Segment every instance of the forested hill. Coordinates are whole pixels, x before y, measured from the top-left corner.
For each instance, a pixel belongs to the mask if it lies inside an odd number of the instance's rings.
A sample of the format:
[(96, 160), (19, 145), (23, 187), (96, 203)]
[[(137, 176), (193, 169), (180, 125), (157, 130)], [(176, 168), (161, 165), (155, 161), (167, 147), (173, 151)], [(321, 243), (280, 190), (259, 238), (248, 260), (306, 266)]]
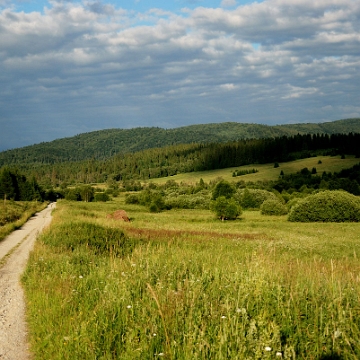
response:
[(0, 152), (0, 167), (5, 165), (30, 164), (36, 163), (45, 164), (52, 164), (62, 162), (88, 160), (86, 159), (105, 160), (116, 154), (131, 153), (148, 149), (180, 144), (201, 143), (220, 143), (244, 139), (269, 138), (281, 136), (289, 136), (299, 134), (337, 134), (360, 133), (360, 119), (347, 119), (331, 122), (283, 125), (271, 126), (256, 124), (237, 123), (231, 122), (210, 124), (194, 125), (171, 129), (164, 129), (155, 127), (126, 129), (110, 129), (86, 133), (71, 137), (11, 150)]

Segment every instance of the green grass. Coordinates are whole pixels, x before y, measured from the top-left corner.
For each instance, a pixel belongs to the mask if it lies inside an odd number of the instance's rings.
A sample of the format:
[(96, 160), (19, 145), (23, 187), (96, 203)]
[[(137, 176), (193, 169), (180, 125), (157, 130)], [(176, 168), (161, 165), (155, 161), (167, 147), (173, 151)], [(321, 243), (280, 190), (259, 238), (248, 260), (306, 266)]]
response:
[(0, 205), (0, 241), (2, 240), (13, 231), (19, 228), (32, 216), (37, 212), (43, 210), (47, 205), (47, 203), (42, 203), (34, 201), (33, 202), (17, 201), (2, 201)]
[[(247, 182), (249, 181), (268, 180), (278, 180), (281, 170), (286, 175), (297, 172), (306, 167), (310, 170), (314, 167), (317, 169), (317, 173), (321, 175), (324, 171), (329, 172), (338, 172), (344, 169), (349, 168), (359, 163), (359, 159), (352, 156), (346, 156), (345, 160), (338, 156), (331, 157), (329, 156), (318, 156), (316, 157), (302, 159), (285, 163), (280, 163), (278, 168), (274, 168), (274, 164), (253, 164), (231, 168), (222, 169), (207, 171), (179, 174), (174, 176), (157, 179), (152, 179), (151, 181), (158, 184), (162, 184), (171, 179), (179, 182), (196, 183), (202, 178), (206, 183), (220, 177), (228, 181), (234, 181), (243, 180)], [(235, 170), (250, 170), (254, 168), (257, 169), (257, 173), (234, 177), (232, 175)], [(321, 164), (317, 163), (321, 160)]]
[[(81, 203), (60, 201), (55, 212), (52, 226), (38, 241), (32, 254), (23, 280), (26, 292), (30, 342), (35, 359), (272, 359), (319, 359), (323, 356), (339, 356), (343, 359), (356, 359), (360, 357), (359, 256), (360, 234), (357, 224), (289, 223), (285, 216), (267, 217), (256, 211), (245, 211), (239, 220), (228, 222), (217, 221), (209, 210), (173, 210), (153, 215), (141, 206), (125, 205), (123, 196), (114, 201), (107, 203)], [(132, 221), (125, 223), (105, 218), (108, 214), (119, 208), (126, 210)]]

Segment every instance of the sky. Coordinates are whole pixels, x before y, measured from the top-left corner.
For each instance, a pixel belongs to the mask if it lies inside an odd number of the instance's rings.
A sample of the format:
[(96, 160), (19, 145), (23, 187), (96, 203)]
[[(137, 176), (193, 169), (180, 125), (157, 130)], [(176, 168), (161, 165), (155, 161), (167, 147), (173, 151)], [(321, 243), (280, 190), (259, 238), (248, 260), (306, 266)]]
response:
[(70, 1), (0, 0), (0, 151), (108, 128), (160, 127), (171, 128), (196, 124), (228, 122), (255, 123), (268, 124), (315, 123), (348, 118), (360, 117), (360, 0), (267, 0), (263, 1), (229, 0), (96, 0)]

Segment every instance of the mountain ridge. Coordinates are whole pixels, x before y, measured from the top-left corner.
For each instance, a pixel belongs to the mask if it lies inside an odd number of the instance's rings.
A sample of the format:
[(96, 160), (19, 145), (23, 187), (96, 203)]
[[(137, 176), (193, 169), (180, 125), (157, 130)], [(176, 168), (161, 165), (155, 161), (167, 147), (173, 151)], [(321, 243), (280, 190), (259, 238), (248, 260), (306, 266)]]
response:
[(175, 128), (165, 129), (158, 127), (140, 127), (128, 129), (107, 129), (94, 131), (23, 147), (0, 152), (0, 167), (5, 165), (28, 164), (36, 163), (51, 164), (62, 162), (88, 160), (86, 159), (106, 160), (117, 154), (126, 154), (153, 148), (159, 148), (171, 145), (199, 143), (213, 143), (233, 141), (244, 139), (267, 138), (300, 134), (320, 134), (351, 133), (360, 133), (360, 118), (353, 118), (320, 123), (306, 123), (275, 125), (230, 122), (203, 124), (197, 124)]

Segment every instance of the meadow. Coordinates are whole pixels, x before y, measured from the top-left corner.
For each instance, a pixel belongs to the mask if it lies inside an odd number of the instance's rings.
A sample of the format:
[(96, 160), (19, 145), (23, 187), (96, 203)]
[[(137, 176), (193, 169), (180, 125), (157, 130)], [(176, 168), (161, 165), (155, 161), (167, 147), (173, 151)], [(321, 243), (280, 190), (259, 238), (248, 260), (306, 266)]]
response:
[[(244, 211), (240, 218), (234, 221), (218, 221), (209, 210), (173, 210), (152, 214), (143, 206), (125, 204), (124, 195), (106, 203), (93, 203), (58, 201), (52, 225), (38, 240), (23, 278), (27, 301), (27, 319), (29, 326), (29, 339), (35, 359), (324, 359), (360, 359), (359, 252), (360, 238), (359, 225), (355, 223), (290, 223), (285, 216), (264, 216), (258, 211)], [(108, 214), (123, 208), (132, 220), (128, 223), (107, 218)]]
[[(244, 180), (245, 182), (252, 181), (267, 180), (269, 181), (278, 179), (281, 171), (286, 175), (298, 172), (299, 171), (304, 168), (308, 168), (310, 171), (313, 167), (317, 169), (317, 173), (321, 175), (323, 171), (330, 172), (339, 172), (343, 169), (349, 168), (359, 163), (359, 158), (348, 154), (344, 160), (339, 156), (326, 156), (318, 155), (318, 156), (282, 163), (278, 163), (279, 167), (274, 168), (274, 164), (252, 164), (231, 168), (220, 169), (205, 171), (180, 174), (171, 176), (171, 179), (178, 182), (197, 183), (201, 177), (205, 182), (209, 182), (217, 178), (221, 178), (228, 181)], [(250, 170), (255, 168), (258, 172), (237, 177), (233, 177), (234, 170)], [(156, 179), (152, 179), (151, 181), (157, 184), (163, 184), (170, 178), (166, 177)]]

